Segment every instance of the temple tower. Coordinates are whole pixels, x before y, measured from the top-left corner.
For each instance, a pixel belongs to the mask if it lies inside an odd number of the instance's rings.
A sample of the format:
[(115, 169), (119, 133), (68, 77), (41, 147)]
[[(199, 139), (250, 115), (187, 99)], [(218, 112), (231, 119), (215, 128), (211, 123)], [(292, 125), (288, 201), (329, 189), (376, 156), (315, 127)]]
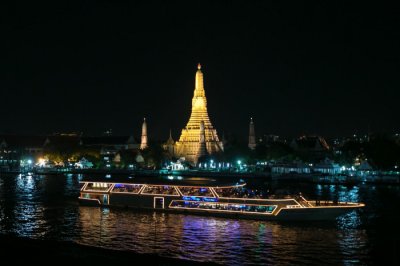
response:
[(142, 131), (141, 140), (140, 149), (142, 150), (148, 148), (148, 144), (147, 131), (147, 125), (145, 117), (142, 125)]
[(195, 86), (194, 95), (192, 99), (192, 112), (186, 127), (182, 131), (179, 141), (176, 142), (175, 147), (176, 156), (183, 157), (188, 161), (195, 163), (198, 158), (198, 154), (200, 150), (201, 122), (204, 124), (204, 135), (206, 151), (206, 154), (212, 154), (218, 152), (223, 151), (223, 143), (219, 140), (216, 129), (214, 129), (209, 118), (207, 108), (207, 101), (204, 88), (203, 75), (200, 64), (199, 63), (195, 78)]
[(249, 138), (248, 147), (252, 150), (254, 150), (256, 147), (255, 133), (253, 120), (252, 117), (250, 122), (249, 129)]

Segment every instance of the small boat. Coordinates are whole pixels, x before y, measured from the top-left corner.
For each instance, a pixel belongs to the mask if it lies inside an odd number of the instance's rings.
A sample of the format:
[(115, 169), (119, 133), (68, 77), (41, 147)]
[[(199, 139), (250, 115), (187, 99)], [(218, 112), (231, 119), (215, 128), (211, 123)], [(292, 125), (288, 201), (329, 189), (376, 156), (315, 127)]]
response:
[(221, 183), (214, 179), (196, 178), (188, 178), (181, 180), (152, 179), (148, 178), (140, 180), (135, 178), (134, 180), (122, 180), (118, 182), (107, 180), (88, 180), (82, 181), (79, 202), (84, 205), (97, 206), (114, 206), (156, 210), (236, 218), (264, 220), (333, 220), (339, 216), (365, 206), (364, 203), (324, 201), (311, 201), (304, 198), (301, 194), (277, 198), (276, 196), (263, 197), (246, 189), (244, 182), (233, 183)]

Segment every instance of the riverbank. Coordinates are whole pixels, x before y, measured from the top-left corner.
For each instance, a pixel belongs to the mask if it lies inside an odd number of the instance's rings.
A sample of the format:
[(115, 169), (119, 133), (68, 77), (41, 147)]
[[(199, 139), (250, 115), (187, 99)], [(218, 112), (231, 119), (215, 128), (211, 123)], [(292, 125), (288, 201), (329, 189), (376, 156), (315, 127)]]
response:
[[(2, 260), (7, 261), (11, 264), (28, 263), (44, 263), (48, 262), (75, 265), (79, 265), (83, 263), (102, 265), (124, 265), (119, 263), (158, 265), (204, 265), (205, 263), (180, 259), (168, 258), (162, 257), (156, 254), (141, 254), (129, 251), (114, 250), (88, 246), (77, 244), (72, 242), (45, 240), (39, 240), (19, 237), (6, 235), (0, 235), (0, 241)], [(207, 266), (211, 263), (207, 261)]]
[(62, 168), (58, 169), (54, 168), (36, 168), (28, 171), (18, 170), (14, 170), (0, 171), (0, 173), (7, 173), (18, 174), (22, 173), (43, 174), (49, 175), (56, 174), (79, 174), (102, 175), (119, 175), (147, 177), (170, 176), (200, 177), (226, 177), (239, 178), (243, 177), (248, 178), (263, 178), (267, 179), (270, 178), (270, 173), (266, 172), (244, 172), (222, 171), (191, 170), (172, 171), (162, 170), (139, 170), (117, 169), (68, 169)]
[(386, 175), (378, 176), (380, 175), (372, 176), (361, 176), (339, 175), (341, 174), (333, 175), (311, 174), (302, 174), (290, 173), (292, 174), (287, 174), (273, 175), (270, 179), (274, 182), (299, 182), (316, 184), (335, 185), (357, 185), (361, 184), (382, 185), (400, 185), (400, 176), (396, 175)]
[(48, 175), (71, 174), (80, 174), (110, 177), (114, 175), (117, 176), (142, 177), (158, 177), (162, 176), (185, 177), (201, 177), (208, 178), (231, 179), (260, 180), (278, 182), (300, 182), (316, 184), (343, 185), (356, 185), (360, 184), (383, 185), (400, 185), (400, 175), (392, 174), (388, 174), (364, 176), (337, 174), (332, 175), (326, 174), (314, 173), (300, 174), (296, 173), (282, 174), (276, 174), (268, 172), (244, 172), (222, 171), (190, 170), (173, 171), (161, 170), (139, 170), (117, 169), (65, 169), (43, 168), (38, 168), (28, 171), (15, 170), (1, 171), (0, 169), (0, 174), (25, 174), (30, 173), (36, 175)]

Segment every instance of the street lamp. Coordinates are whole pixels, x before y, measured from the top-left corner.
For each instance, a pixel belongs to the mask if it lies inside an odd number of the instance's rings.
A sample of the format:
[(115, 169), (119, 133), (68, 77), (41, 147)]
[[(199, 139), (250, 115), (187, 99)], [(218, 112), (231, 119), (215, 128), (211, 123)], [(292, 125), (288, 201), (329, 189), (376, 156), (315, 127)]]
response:
[(242, 163), (241, 160), (239, 160), (237, 161), (238, 167), (238, 171), (242, 170), (241, 163)]

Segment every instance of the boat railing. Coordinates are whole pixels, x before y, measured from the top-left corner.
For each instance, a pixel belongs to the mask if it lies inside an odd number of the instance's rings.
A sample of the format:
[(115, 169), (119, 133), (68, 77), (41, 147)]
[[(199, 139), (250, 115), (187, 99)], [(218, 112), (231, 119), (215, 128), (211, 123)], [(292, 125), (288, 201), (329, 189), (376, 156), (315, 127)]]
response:
[(301, 195), (299, 197), (298, 195), (298, 200), (299, 204), (300, 204), (304, 207), (315, 207), (312, 204)]
[(286, 208), (303, 208), (303, 206), (299, 205), (287, 205)]

